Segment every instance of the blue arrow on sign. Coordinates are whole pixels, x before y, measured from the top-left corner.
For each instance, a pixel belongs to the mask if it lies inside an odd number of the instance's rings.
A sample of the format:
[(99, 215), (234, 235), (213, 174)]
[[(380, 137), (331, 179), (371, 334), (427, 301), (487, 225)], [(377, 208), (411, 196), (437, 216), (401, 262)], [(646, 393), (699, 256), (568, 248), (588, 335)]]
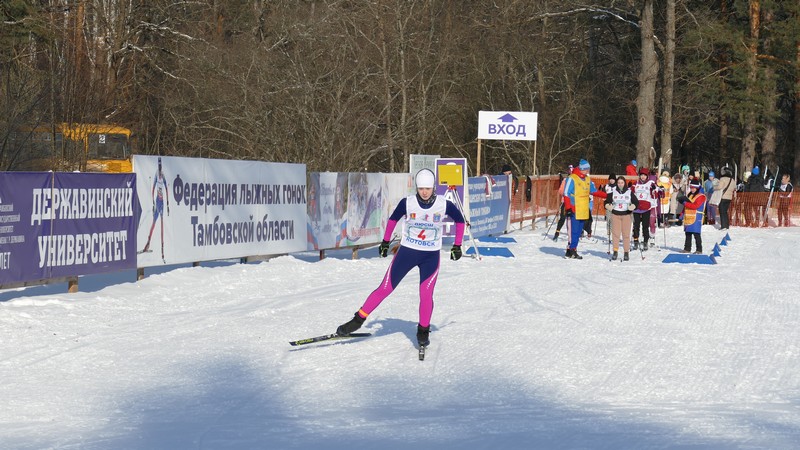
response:
[(519, 119), (508, 113), (498, 118), (503, 122), (512, 122)]

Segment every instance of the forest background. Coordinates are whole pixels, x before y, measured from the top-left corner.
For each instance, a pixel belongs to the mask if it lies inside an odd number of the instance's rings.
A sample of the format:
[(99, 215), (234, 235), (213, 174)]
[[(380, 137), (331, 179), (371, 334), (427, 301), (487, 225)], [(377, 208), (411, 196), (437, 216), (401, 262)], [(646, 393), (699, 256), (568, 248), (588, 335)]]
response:
[(13, 170), (20, 149), (9, 136), (21, 128), (65, 122), (116, 124), (133, 129), (136, 153), (306, 163), (309, 171), (406, 172), (410, 154), (436, 154), (446, 157), (464, 157), (475, 167), (478, 110), (538, 112), (538, 141), (482, 141), (483, 168), (496, 174), (506, 162), (519, 174), (553, 174), (585, 157), (597, 173), (622, 173), (632, 158), (649, 167), (660, 158), (671, 171), (683, 164), (710, 169), (736, 164), (740, 172), (758, 165), (800, 173), (800, 1), (748, 0), (619, 0), (615, 1), (529, 0), (196, 0), (0, 0), (0, 170)]

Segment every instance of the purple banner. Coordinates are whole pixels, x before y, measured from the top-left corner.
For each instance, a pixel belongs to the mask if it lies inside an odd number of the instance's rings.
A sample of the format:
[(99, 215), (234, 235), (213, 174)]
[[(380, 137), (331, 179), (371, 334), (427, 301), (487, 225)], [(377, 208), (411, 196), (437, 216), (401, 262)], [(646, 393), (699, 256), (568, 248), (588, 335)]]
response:
[(0, 173), (0, 285), (116, 271), (136, 267), (136, 226), (140, 214), (134, 174), (36, 173), (6, 173)]
[[(468, 197), (464, 195), (467, 191), (467, 174), (466, 159), (462, 158), (437, 158), (435, 163), (436, 165), (436, 175), (437, 181), (435, 190), (436, 196), (443, 196), (457, 204), (461, 209), (466, 219), (469, 220), (468, 211), (469, 208)], [(455, 235), (455, 228), (454, 223), (451, 218), (446, 217), (444, 222), (443, 237), (452, 239)]]

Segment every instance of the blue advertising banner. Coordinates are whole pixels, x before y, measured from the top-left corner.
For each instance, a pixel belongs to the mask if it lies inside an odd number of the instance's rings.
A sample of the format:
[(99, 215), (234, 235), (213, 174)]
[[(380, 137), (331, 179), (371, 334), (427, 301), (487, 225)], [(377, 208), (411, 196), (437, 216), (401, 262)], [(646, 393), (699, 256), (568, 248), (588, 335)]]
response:
[(0, 173), (0, 255), (0, 285), (131, 269), (136, 267), (135, 234), (139, 213), (134, 174), (38, 173)]
[(468, 179), (468, 186), (471, 223), (470, 229), (474, 238), (485, 236), (502, 234), (508, 229), (510, 216), (510, 190), (509, 185), (510, 175), (473, 177)]

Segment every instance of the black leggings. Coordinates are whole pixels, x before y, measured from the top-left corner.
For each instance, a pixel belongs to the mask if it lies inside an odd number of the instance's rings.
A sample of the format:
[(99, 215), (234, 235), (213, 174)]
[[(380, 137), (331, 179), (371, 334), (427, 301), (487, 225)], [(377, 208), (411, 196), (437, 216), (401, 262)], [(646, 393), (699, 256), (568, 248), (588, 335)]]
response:
[(634, 240), (638, 240), (640, 234), (639, 230), (641, 225), (642, 234), (644, 242), (648, 242), (650, 237), (649, 233), (650, 219), (651, 210), (648, 210), (642, 213), (633, 213), (633, 234)]

